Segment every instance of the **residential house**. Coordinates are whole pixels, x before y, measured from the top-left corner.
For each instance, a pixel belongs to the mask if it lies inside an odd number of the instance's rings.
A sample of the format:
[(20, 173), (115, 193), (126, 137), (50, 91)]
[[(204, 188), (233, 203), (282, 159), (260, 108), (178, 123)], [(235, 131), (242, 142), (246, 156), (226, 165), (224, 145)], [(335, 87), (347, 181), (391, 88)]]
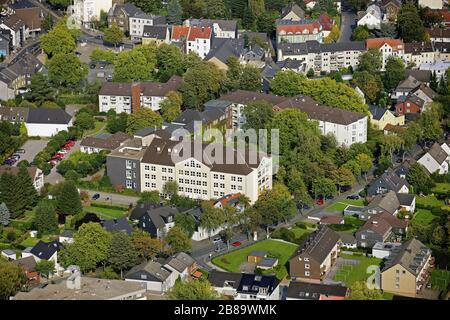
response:
[(385, 262), (384, 267), (381, 271), (381, 290), (403, 296), (416, 297), (425, 286), (429, 279), (431, 271), (434, 267), (434, 259), (431, 250), (418, 240), (414, 238), (405, 243), (401, 246), (395, 248)]
[(405, 51), (405, 47), (403, 42), (401, 39), (385, 38), (372, 38), (366, 40), (366, 50), (373, 49), (377, 49), (381, 52), (382, 58), (382, 66), (381, 71), (385, 70), (386, 63), (388, 58), (392, 56), (397, 57), (403, 58)]
[(103, 83), (99, 93), (99, 112), (108, 112), (109, 110), (113, 110), (117, 113), (135, 113), (142, 107), (150, 108), (154, 111), (160, 110), (160, 103), (166, 99), (166, 95), (171, 91), (176, 91), (181, 84), (182, 78), (178, 76), (172, 76), (166, 83), (148, 82), (122, 83), (107, 82)]
[(12, 261), (12, 263), (22, 268), (23, 271), (26, 277), (26, 285), (35, 285), (40, 283), (40, 274), (36, 271), (36, 267), (37, 263), (35, 259), (33, 257), (29, 256), (28, 257), (20, 258)]
[(372, 250), (372, 256), (381, 259), (385, 259), (389, 257), (394, 249), (399, 246), (401, 246), (401, 243), (397, 243), (391, 242), (393, 243), (376, 242), (373, 247)]
[(340, 224), (344, 224), (344, 219), (342, 215), (328, 215), (330, 216), (325, 216), (321, 218), (319, 224), (322, 225), (331, 225)]
[(432, 74), (431, 71), (427, 70), (410, 69), (406, 69), (405, 72), (406, 77), (412, 76), (414, 78), (418, 81), (426, 85), (427, 86), (429, 86), (431, 79)]
[[(58, 251), (60, 250), (61, 244), (57, 241), (52, 241), (47, 243), (40, 240), (30, 251), (30, 255), (33, 256), (38, 264), (41, 260), (53, 261), (55, 265), (55, 269), (57, 273), (63, 270), (59, 263), (58, 258)], [(24, 257), (23, 253), (21, 257)]]
[(286, 300), (344, 300), (349, 297), (350, 293), (350, 289), (346, 287), (338, 285), (319, 284), (291, 281), (287, 291)]
[(411, 93), (406, 96), (400, 96), (397, 101), (397, 103), (395, 106), (396, 113), (400, 115), (417, 114), (419, 114), (423, 112), (425, 107), (425, 101), (419, 97)]
[(421, 64), (425, 63), (432, 64), (435, 60), (435, 51), (431, 42), (413, 42), (404, 44), (405, 48), (405, 53), (403, 57), (404, 61), (408, 64), (413, 64), (417, 69)]
[(322, 26), (318, 20), (304, 19), (298, 21), (294, 20), (289, 20), (278, 19), (276, 22), (276, 42), (278, 46), (281, 43), (303, 43), (310, 40), (314, 40), (319, 42), (323, 42), (324, 35)]
[(103, 220), (101, 223), (104, 229), (109, 232), (124, 232), (128, 234), (129, 235), (131, 234), (133, 230), (131, 225), (128, 223), (128, 219), (125, 215), (124, 217), (111, 219), (109, 220)]
[(19, 0), (21, 1), (16, 1), (9, 4), (9, 8), (13, 10), (13, 15), (17, 16), (20, 19), (25, 23), (27, 30), (26, 34), (26, 38), (30, 37), (35, 38), (41, 33), (41, 29), (43, 14), (40, 8), (28, 0)]
[(309, 236), (299, 247), (290, 259), (289, 261), (290, 277), (293, 279), (298, 279), (307, 282), (318, 282), (322, 281), (331, 269), (337, 259), (339, 236), (337, 233), (325, 226)]
[(203, 227), (201, 222), (203, 214), (203, 210), (199, 207), (195, 207), (195, 208), (190, 209), (183, 212), (181, 214), (189, 215), (194, 218), (196, 225), (195, 231), (194, 232), (191, 238), (194, 241), (200, 241), (204, 240), (209, 239), (217, 235), (227, 227), (226, 225), (219, 226), (213, 229), (207, 229)]
[(165, 206), (150, 209), (139, 218), (138, 228), (145, 231), (157, 238), (160, 239), (164, 238), (167, 233), (171, 228), (175, 226), (175, 217), (178, 212), (177, 208)]
[(219, 39), (233, 39), (237, 38), (237, 20), (210, 19), (202, 19), (204, 18), (197, 19), (191, 18), (184, 21), (183, 24), (184, 26), (193, 27), (205, 28), (209, 28), (213, 31), (214, 38)]
[[(450, 42), (436, 42), (434, 43), (435, 53), (435, 58), (439, 60), (450, 60)], [(429, 72), (431, 78), (431, 71), (425, 70), (420, 70), (424, 72)]]
[(449, 43), (450, 41), (450, 29), (449, 27), (443, 28), (435, 27), (437, 28), (428, 28), (427, 31), (430, 37), (430, 41), (434, 43), (434, 44), (441, 43)]
[[(41, 190), (44, 185), (44, 175), (42, 171), (42, 170), (35, 166), (31, 166), (27, 168), (28, 173), (33, 182), (33, 185), (38, 192)], [(17, 175), (19, 171), (19, 167), (4, 166), (0, 166), (0, 176), (4, 173), (8, 173), (13, 175)]]
[(396, 193), (409, 193), (409, 186), (408, 182), (404, 179), (397, 176), (392, 170), (388, 170), (382, 174), (378, 179), (369, 184), (367, 191), (367, 197), (371, 197), (375, 196), (379, 194), (384, 194), (393, 191)]
[(380, 6), (382, 10), (384, 13), (384, 20), (392, 21), (396, 21), (397, 20), (397, 16), (400, 10), (402, 5), (402, 1), (400, 0), (382, 0)]
[(404, 80), (399, 82), (392, 96), (393, 99), (399, 99), (399, 98), (408, 96), (411, 92), (413, 90), (420, 86), (423, 83), (412, 76), (410, 75)]
[(399, 210), (403, 209), (409, 211), (407, 212), (413, 213), (415, 208), (415, 195), (395, 193), (393, 190), (385, 194), (380, 194), (374, 197), (360, 217), (360, 219), (364, 220), (368, 220), (371, 216), (386, 212), (394, 216), (398, 214)]
[(411, 91), (411, 95), (412, 94), (418, 97), (424, 101), (424, 104), (425, 108), (434, 101), (434, 97), (435, 99), (438, 95), (435, 91), (428, 86), (424, 84), (422, 84), (417, 87)]
[(96, 136), (92, 137), (87, 137), (82, 140), (80, 144), (80, 150), (81, 152), (90, 154), (95, 153), (99, 153), (104, 150), (109, 151), (116, 149), (122, 145), (126, 141), (133, 138), (131, 136), (122, 132), (118, 132), (113, 134), (100, 134)]
[(419, 6), (424, 8), (427, 7), (430, 9), (443, 9), (443, 0), (418, 0), (418, 4)]
[(182, 279), (188, 279), (193, 276), (197, 275), (198, 271), (197, 272), (198, 266), (194, 258), (184, 252), (180, 252), (175, 255), (167, 259), (165, 266), (167, 268), (178, 275), (176, 278), (180, 277)]
[(398, 125), (403, 126), (405, 123), (405, 119), (404, 115), (395, 114), (389, 110), (380, 106), (370, 105), (369, 108), (370, 113), (369, 115), (371, 124), (375, 129), (379, 130), (383, 130), (388, 124), (396, 126)]
[(62, 245), (63, 243), (67, 243), (69, 244), (74, 242), (73, 236), (73, 232), (69, 230), (64, 230), (59, 236), (58, 242), (59, 241)]
[(368, 6), (365, 12), (358, 12), (358, 19), (357, 26), (365, 26), (369, 29), (371, 30), (376, 29), (380, 29), (381, 24), (382, 20), (382, 15), (381, 10), (379, 6), (375, 4), (373, 4)]
[(246, 204), (241, 203), (242, 196), (239, 192), (234, 194), (230, 194), (218, 199), (214, 204), (214, 207), (221, 209), (222, 209), (226, 206), (228, 206), (234, 208), (239, 212), (243, 212), (245, 208), (244, 205)]
[(142, 284), (129, 282), (120, 280), (114, 280), (86, 277), (82, 277), (78, 270), (69, 277), (56, 282), (49, 283), (43, 287), (37, 287), (28, 292), (20, 292), (13, 297), (12, 300), (146, 300), (145, 292), (146, 290)]
[(67, 10), (68, 14), (73, 18), (76, 23), (81, 24), (89, 28), (92, 26), (93, 21), (99, 21), (101, 16), (101, 11), (108, 13), (112, 7), (112, 0), (98, 0), (94, 1), (88, 0), (73, 0), (72, 5), (69, 6)]
[(170, 41), (170, 33), (167, 26), (155, 26), (145, 25), (144, 28), (142, 36), (142, 44), (145, 45), (151, 44), (155, 44), (158, 46), (164, 43), (168, 44)]
[(420, 70), (430, 70), (431, 72), (436, 74), (437, 80), (440, 80), (443, 76), (444, 78), (447, 70), (450, 66), (450, 61), (444, 60), (435, 60), (434, 62), (430, 63), (422, 63), (419, 67)]
[(11, 46), (16, 49), (22, 47), (28, 35), (28, 30), (24, 21), (23, 21), (16, 15), (10, 15), (0, 23), (0, 29), (4, 30), (9, 31), (10, 35)]
[(424, 166), (427, 171), (431, 174), (436, 172), (439, 174), (446, 174), (449, 172), (450, 156), (450, 150), (449, 146), (445, 142), (441, 144), (435, 142), (428, 152), (418, 159), (417, 162)]
[(283, 8), (280, 18), (280, 19), (285, 20), (301, 21), (301, 20), (305, 19), (305, 12), (298, 4), (293, 1)]
[(134, 3), (127, 2), (124, 4), (114, 3), (108, 13), (108, 26), (110, 27), (115, 24), (124, 32), (130, 32), (130, 28), (129, 19), (142, 10), (133, 4)]
[(280, 298), (279, 280), (273, 275), (260, 275), (241, 273), (233, 273), (216, 271), (214, 270), (209, 275), (208, 280), (214, 289), (219, 293), (232, 298), (235, 300), (279, 300)]
[(130, 34), (131, 40), (141, 41), (145, 30), (145, 26), (166, 26), (166, 17), (162, 16), (154, 16), (156, 15), (146, 13), (141, 10), (129, 18), (129, 22)]
[(201, 131), (206, 142), (212, 138), (212, 132), (208, 134), (208, 129), (226, 129), (227, 125), (227, 116), (226, 111), (221, 108), (208, 108), (201, 112), (196, 110), (191, 109), (187, 109), (182, 112), (179, 116), (172, 121), (172, 124), (179, 125), (186, 130), (193, 134), (198, 126), (198, 130), (202, 130)]
[(173, 26), (172, 29), (171, 42), (176, 43), (180, 43), (186, 54), (193, 52), (197, 54), (203, 60), (208, 54), (211, 49), (212, 36), (213, 34), (211, 27), (180, 26)]
[(5, 249), (1, 251), (1, 257), (2, 257), (8, 260), (16, 260), (17, 258), (15, 251), (9, 249)]
[(165, 266), (158, 262), (150, 260), (142, 263), (134, 267), (130, 270), (124, 275), (125, 282), (137, 282), (145, 285), (146, 290), (152, 292), (161, 294), (165, 293), (172, 288), (175, 283), (175, 281), (178, 277), (178, 273), (171, 270)]
[(340, 232), (338, 233), (340, 238), (339, 245), (340, 248), (350, 249), (354, 249), (357, 248), (357, 242), (353, 234), (350, 234), (346, 232)]
[(312, 10), (315, 6), (317, 2), (316, 0), (306, 0), (302, 1), (305, 3), (307, 9), (308, 9)]
[(365, 223), (355, 234), (356, 240), (357, 238), (357, 243), (358, 247), (367, 248), (371, 248), (378, 242), (385, 242), (392, 234), (392, 227), (389, 223), (382, 219), (377, 219), (377, 216), (374, 216)]

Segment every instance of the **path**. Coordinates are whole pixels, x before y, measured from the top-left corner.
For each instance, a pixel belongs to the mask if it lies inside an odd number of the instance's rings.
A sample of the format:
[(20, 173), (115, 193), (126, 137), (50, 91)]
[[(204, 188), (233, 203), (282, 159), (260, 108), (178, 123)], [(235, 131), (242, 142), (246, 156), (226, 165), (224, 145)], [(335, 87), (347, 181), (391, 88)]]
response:
[(338, 41), (339, 42), (347, 42), (351, 41), (351, 35), (356, 24), (356, 15), (345, 1), (342, 2), (341, 23), (341, 35)]
[[(127, 206), (131, 204), (135, 205), (139, 199), (138, 197), (123, 195), (114, 193), (102, 192), (93, 190), (81, 189), (81, 191), (84, 191), (88, 193), (91, 198), (95, 194), (99, 194), (100, 196), (99, 200), (103, 201), (107, 201), (111, 203), (112, 204), (120, 204), (125, 205)], [(109, 200), (105, 199), (109, 198)]]

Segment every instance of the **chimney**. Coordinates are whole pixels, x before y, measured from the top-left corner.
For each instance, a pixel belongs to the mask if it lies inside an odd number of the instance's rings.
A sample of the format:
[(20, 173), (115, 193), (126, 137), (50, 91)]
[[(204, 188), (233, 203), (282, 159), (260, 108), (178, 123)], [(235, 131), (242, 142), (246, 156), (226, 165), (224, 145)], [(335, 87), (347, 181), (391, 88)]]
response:
[(141, 87), (139, 82), (135, 82), (137, 83), (133, 83), (131, 89), (131, 111), (132, 113), (136, 113), (139, 111), (141, 104)]

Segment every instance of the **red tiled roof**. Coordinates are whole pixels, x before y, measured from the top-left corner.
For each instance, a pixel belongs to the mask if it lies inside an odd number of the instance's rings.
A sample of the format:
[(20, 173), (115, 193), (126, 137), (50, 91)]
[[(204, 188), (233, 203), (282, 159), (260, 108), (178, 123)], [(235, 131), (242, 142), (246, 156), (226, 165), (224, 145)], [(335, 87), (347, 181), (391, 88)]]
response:
[(331, 17), (326, 13), (322, 13), (318, 18), (319, 23), (322, 25), (323, 30), (331, 31), (333, 25), (333, 21)]
[(443, 20), (443, 22), (450, 22), (450, 11), (445, 9), (440, 10), (438, 9), (434, 10), (430, 10), (430, 14), (432, 14), (440, 16)]
[(242, 195), (240, 193), (236, 193), (234, 194), (228, 195), (219, 199), (218, 201), (223, 205), (225, 205), (230, 201), (234, 199), (238, 198)]
[(401, 39), (383, 38), (374, 38), (370, 39), (366, 39), (366, 45), (367, 49), (374, 48), (378, 49), (380, 48), (386, 43), (395, 51), (399, 49), (404, 49), (404, 44), (402, 40)]
[(195, 39), (209, 39), (211, 38), (212, 30), (210, 27), (190, 27), (190, 33), (189, 31), (188, 41), (195, 41)]
[(277, 28), (278, 33), (283, 32), (287, 34), (300, 34), (304, 32), (304, 30), (308, 30), (308, 33), (313, 33), (313, 30), (316, 29), (319, 31), (321, 30), (321, 25), (318, 21), (314, 21), (314, 22), (302, 24), (288, 25), (278, 25)]
[(190, 27), (188, 26), (173, 26), (172, 33), (172, 40), (178, 41), (176, 40), (181, 40), (181, 38), (187, 38), (189, 33)]
[(340, 215), (338, 216), (326, 216), (321, 218), (320, 223), (321, 224), (342, 224), (344, 221), (343, 217)]

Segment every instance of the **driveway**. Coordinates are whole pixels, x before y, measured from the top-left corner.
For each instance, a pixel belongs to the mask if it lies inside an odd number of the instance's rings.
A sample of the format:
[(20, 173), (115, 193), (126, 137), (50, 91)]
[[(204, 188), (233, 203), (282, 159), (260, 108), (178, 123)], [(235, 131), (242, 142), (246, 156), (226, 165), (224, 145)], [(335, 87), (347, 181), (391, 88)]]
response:
[[(114, 194), (110, 193), (91, 190), (87, 190), (83, 189), (80, 191), (84, 191), (88, 193), (91, 198), (95, 194), (100, 194), (100, 198), (98, 200), (103, 202), (107, 201), (113, 204), (125, 205), (127, 206), (131, 204), (135, 205), (139, 199), (138, 197), (128, 196), (114, 193)], [(109, 200), (105, 200), (108, 199), (109, 197)]]
[(30, 163), (34, 160), (35, 156), (47, 146), (48, 140), (28, 140), (24, 145), (19, 148), (26, 150), (24, 154), (20, 154), (21, 157), (19, 161), (14, 164), (14, 166), (16, 166), (18, 162), (23, 161), (21, 160), (26, 160)]
[[(49, 175), (45, 176), (44, 181), (44, 182), (52, 184), (56, 184), (60, 182), (64, 181), (64, 177), (59, 174), (56, 169), (57, 168), (57, 164), (55, 167), (53, 167)], [(80, 141), (76, 141), (75, 145), (68, 152), (63, 160), (65, 160), (74, 152), (79, 150), (80, 148)]]
[(356, 26), (356, 15), (345, 2), (344, 0), (342, 4), (341, 23), (341, 34), (340, 38), (338, 42), (347, 42), (351, 41), (351, 35), (353, 30)]

